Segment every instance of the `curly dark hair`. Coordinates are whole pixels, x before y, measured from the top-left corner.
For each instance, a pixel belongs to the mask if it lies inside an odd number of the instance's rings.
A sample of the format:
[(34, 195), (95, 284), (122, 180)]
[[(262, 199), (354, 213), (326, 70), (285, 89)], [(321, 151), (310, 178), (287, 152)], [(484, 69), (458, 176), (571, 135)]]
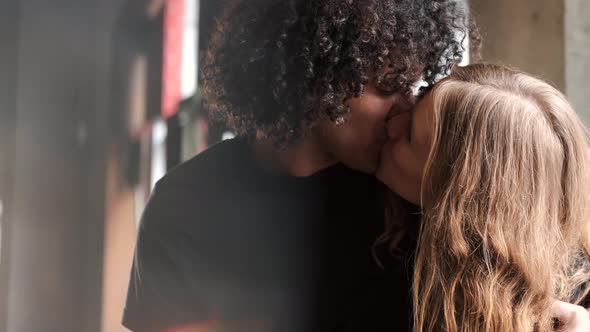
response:
[[(453, 65), (461, 60), (463, 51), (461, 39), (468, 35), (470, 25), (464, 10), (453, 0), (237, 0), (228, 4), (213, 30), (209, 46), (203, 60), (202, 76), (205, 105), (215, 119), (224, 121), (238, 135), (252, 137), (259, 131), (280, 145), (296, 141), (323, 114), (333, 121), (342, 120), (349, 111), (346, 101), (363, 93), (363, 87), (373, 78), (380, 90), (407, 92), (419, 77), (431, 86), (441, 75), (447, 74)], [(391, 67), (388, 74), (371, 75), (382, 71), (385, 66)]]

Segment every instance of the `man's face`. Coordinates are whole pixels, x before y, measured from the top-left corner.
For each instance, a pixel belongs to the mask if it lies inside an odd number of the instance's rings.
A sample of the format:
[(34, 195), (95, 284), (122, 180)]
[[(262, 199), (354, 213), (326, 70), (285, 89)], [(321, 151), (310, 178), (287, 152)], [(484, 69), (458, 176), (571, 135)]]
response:
[(413, 103), (411, 95), (395, 92), (386, 92), (379, 89), (375, 83), (370, 83), (365, 86), (364, 92), (359, 98), (354, 98), (349, 101), (350, 111), (347, 117), (347, 121), (339, 125), (327, 119), (322, 119), (313, 130), (324, 150), (336, 159), (351, 168), (367, 173), (374, 173), (379, 163), (381, 149), (387, 140), (386, 122), (389, 118), (412, 108)]

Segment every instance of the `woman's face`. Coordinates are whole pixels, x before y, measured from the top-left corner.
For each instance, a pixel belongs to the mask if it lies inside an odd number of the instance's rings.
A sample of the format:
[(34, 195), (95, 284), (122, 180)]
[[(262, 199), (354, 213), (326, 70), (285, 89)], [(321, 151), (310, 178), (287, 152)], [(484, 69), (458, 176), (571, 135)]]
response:
[(421, 196), (422, 175), (430, 151), (434, 127), (434, 109), (432, 92), (429, 92), (419, 101), (414, 110), (400, 114), (391, 118), (387, 123), (388, 141), (384, 146), (381, 153), (380, 164), (375, 175), (393, 191), (409, 202), (418, 205), (422, 205)]

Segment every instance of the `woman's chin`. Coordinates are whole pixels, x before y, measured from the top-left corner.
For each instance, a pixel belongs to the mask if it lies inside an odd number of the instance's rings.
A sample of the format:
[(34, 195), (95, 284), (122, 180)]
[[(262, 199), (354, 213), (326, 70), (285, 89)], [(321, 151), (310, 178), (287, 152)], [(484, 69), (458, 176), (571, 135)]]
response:
[(395, 178), (392, 171), (386, 167), (382, 167), (381, 164), (377, 169), (375, 175), (377, 179), (381, 182), (391, 191), (395, 193), (403, 199), (417, 206), (421, 205), (419, 193), (411, 188), (405, 183), (404, 179), (399, 178)]

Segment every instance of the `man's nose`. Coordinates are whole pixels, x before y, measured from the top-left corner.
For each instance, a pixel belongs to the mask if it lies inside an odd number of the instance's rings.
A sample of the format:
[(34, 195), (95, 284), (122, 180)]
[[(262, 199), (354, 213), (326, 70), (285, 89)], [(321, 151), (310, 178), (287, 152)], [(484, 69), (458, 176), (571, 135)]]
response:
[(412, 116), (410, 111), (407, 111), (392, 117), (388, 120), (387, 127), (387, 132), (389, 139), (393, 140), (397, 140), (403, 137), (409, 137), (411, 124), (411, 116)]
[(410, 90), (410, 92), (403, 94), (400, 98), (399, 105), (400, 111), (399, 113), (407, 112), (409, 111), (415, 106), (416, 102), (416, 97)]
[(416, 103), (416, 97), (411, 93), (403, 94), (399, 93), (396, 97), (395, 101), (392, 104), (386, 119), (388, 121), (392, 118), (400, 114), (405, 113), (411, 111), (414, 107)]

